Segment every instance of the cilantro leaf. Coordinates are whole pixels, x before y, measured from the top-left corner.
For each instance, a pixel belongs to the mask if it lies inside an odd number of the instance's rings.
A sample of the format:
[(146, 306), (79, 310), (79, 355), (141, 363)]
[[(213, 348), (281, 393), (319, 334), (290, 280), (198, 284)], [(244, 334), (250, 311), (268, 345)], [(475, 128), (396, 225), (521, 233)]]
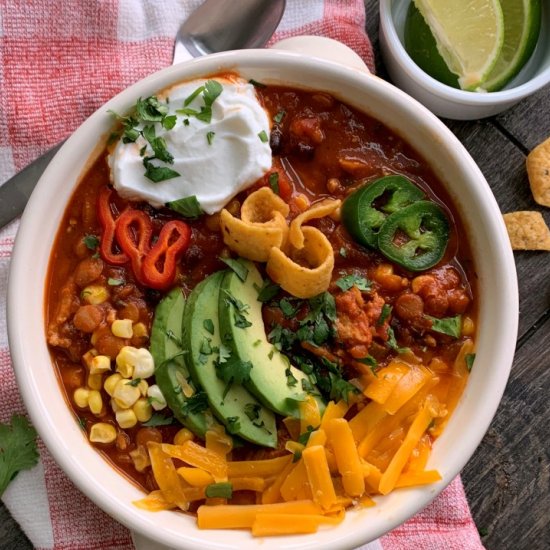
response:
[(347, 256), (347, 251), (345, 247), (341, 247), (339, 251), (340, 256), (344, 258), (348, 257)]
[(213, 335), (214, 333), (214, 325), (212, 319), (204, 319), (203, 322), (203, 326), (206, 331)]
[(233, 488), (232, 483), (228, 482), (221, 482), (217, 483), (213, 483), (206, 486), (205, 491), (205, 496), (208, 498), (219, 498), (230, 499), (232, 498)]
[(163, 426), (172, 425), (174, 422), (174, 418), (170, 416), (165, 416), (161, 413), (155, 412), (148, 421), (142, 423), (142, 426), (151, 427)]
[(186, 416), (192, 414), (198, 414), (208, 409), (208, 400), (206, 392), (202, 390), (192, 395), (191, 397), (187, 398), (182, 409), (182, 413)]
[(145, 176), (152, 181), (156, 183), (177, 177), (181, 175), (176, 171), (170, 168), (166, 167), (153, 165), (151, 161), (156, 157), (146, 157), (143, 159), (143, 163), (146, 169)]
[(231, 434), (239, 433), (238, 432), (241, 428), (240, 420), (238, 416), (233, 416), (231, 417), (227, 417), (226, 419), (226, 423), (227, 431)]
[(267, 87), (267, 85), (253, 79), (250, 79), (248, 82), (257, 88), (263, 88)]
[(350, 274), (339, 279), (334, 283), (343, 291), (346, 291), (350, 289), (355, 286), (361, 291), (369, 291), (371, 287), (371, 282), (365, 278), (354, 274)]
[(160, 102), (156, 96), (151, 96), (145, 99), (139, 98), (136, 104), (136, 112), (141, 120), (151, 122), (161, 122), (164, 117), (168, 112), (168, 108), (166, 104)]
[(465, 360), (468, 371), (471, 372), (474, 362), (476, 354), (475, 353), (465, 354)]
[(381, 313), (377, 321), (376, 320), (376, 325), (377, 327), (382, 326), (389, 316), (391, 314), (392, 308), (390, 305), (385, 303), (382, 308)]
[(215, 135), (215, 132), (211, 131), (209, 131), (206, 136), (208, 144), (211, 145), (212, 145), (213, 140)]
[(162, 121), (162, 125), (166, 130), (170, 130), (173, 129), (177, 121), (177, 116), (175, 115), (170, 115), (165, 117)]
[(274, 172), (269, 175), (269, 183), (270, 187), (274, 193), (278, 195), (280, 194), (279, 179), (279, 174), (276, 172)]
[(226, 258), (219, 257), (219, 259), (229, 267), (237, 276), (242, 282), (245, 282), (248, 275), (248, 268), (243, 264), (242, 260), (238, 259)]
[(171, 209), (178, 213), (184, 217), (190, 219), (194, 219), (199, 217), (204, 213), (195, 195), (194, 195), (173, 201), (167, 202), (166, 206)]
[(37, 435), (35, 430), (24, 416), (14, 414), (11, 418), (11, 424), (0, 424), (0, 496), (3, 494), (8, 485), (20, 471), (34, 467), (37, 463), (39, 457), (36, 444), (36, 439)]
[(263, 131), (259, 132), (258, 136), (261, 142), (266, 143), (269, 141), (269, 138), (265, 130), (261, 130)]
[(308, 425), (306, 429), (306, 431), (299, 435), (298, 439), (298, 443), (299, 443), (305, 446), (308, 442), (311, 435), (315, 429), (312, 425)]
[(221, 364), (218, 360), (216, 364), (216, 372), (219, 378), (229, 385), (235, 384), (242, 384), (246, 382), (250, 379), (250, 372), (253, 367), (252, 363), (249, 361), (243, 361), (236, 357), (231, 357)]
[(462, 319), (462, 315), (457, 315), (453, 317), (441, 318), (441, 319), (426, 315), (426, 319), (427, 318), (432, 321), (431, 329), (436, 332), (448, 335), (454, 338), (459, 338), (461, 334)]
[(205, 84), (203, 94), (204, 101), (206, 106), (211, 106), (213, 103), (222, 92), (223, 88), (221, 84), (214, 80), (208, 80)]
[(258, 420), (260, 415), (261, 406), (259, 404), (255, 403), (247, 403), (244, 408), (244, 411), (247, 417), (253, 422)]
[(107, 283), (110, 286), (119, 286), (124, 284), (124, 280), (123, 279), (115, 278), (108, 278)]
[(187, 97), (184, 101), (184, 107), (186, 107), (200, 94), (205, 90), (205, 86), (203, 85), (199, 87)]
[(100, 241), (99, 239), (100, 238), (95, 235), (91, 234), (87, 234), (82, 239), (86, 247), (90, 250), (95, 251), (99, 245)]
[(265, 279), (261, 288), (255, 288), (258, 292), (258, 301), (265, 303), (269, 301), (277, 295), (281, 287), (275, 283), (271, 282), (269, 279)]
[(275, 123), (280, 124), (286, 113), (283, 109), (282, 111), (279, 111), (273, 118), (273, 119)]

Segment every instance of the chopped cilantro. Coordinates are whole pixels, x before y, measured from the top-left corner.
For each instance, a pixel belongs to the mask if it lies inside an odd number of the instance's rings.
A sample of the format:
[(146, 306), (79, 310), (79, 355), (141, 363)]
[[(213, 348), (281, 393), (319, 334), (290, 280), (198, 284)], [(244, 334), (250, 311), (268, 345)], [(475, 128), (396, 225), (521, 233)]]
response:
[(235, 357), (231, 356), (223, 362), (218, 361), (215, 363), (216, 373), (218, 377), (226, 383), (223, 395), (224, 399), (227, 393), (234, 383), (240, 385), (246, 382), (250, 379), (250, 372), (253, 367), (252, 363), (249, 361), (243, 361)]
[(264, 143), (267, 143), (269, 140), (269, 138), (265, 130), (262, 130), (258, 135), (259, 139)]
[(107, 283), (110, 286), (119, 286), (124, 284), (124, 280), (123, 279), (115, 278), (108, 278)]
[(283, 313), (285, 317), (289, 318), (294, 316), (301, 306), (299, 302), (293, 305), (290, 298), (282, 298), (279, 303), (279, 307)]
[(259, 419), (261, 407), (259, 404), (255, 403), (247, 403), (244, 408), (244, 411), (248, 418), (253, 422)]
[(204, 213), (195, 195), (185, 197), (174, 201), (167, 202), (166, 206), (171, 209), (178, 213), (184, 217), (190, 219), (194, 219), (200, 217)]
[(77, 420), (79, 425), (82, 430), (86, 431), (87, 421), (85, 417), (78, 417), (78, 419)]
[(221, 343), (218, 350), (219, 355), (218, 360), (217, 362), (221, 364), (227, 361), (231, 355), (231, 350), (225, 344)]
[(376, 326), (378, 327), (383, 325), (390, 315), (392, 310), (392, 306), (388, 305), (390, 304), (385, 303), (382, 308), (381, 313), (377, 321), (376, 322)]
[(212, 145), (213, 140), (216, 132), (210, 131), (206, 134), (207, 141), (209, 145)]
[(248, 268), (244, 265), (242, 260), (240, 259), (224, 258), (220, 257), (219, 259), (229, 267), (237, 276), (242, 282), (245, 282), (248, 275)]
[(226, 420), (226, 424), (227, 430), (230, 434), (234, 434), (238, 432), (241, 429), (240, 420), (238, 416), (233, 416), (231, 417), (227, 417)]
[(161, 103), (156, 96), (151, 96), (145, 99), (139, 98), (136, 104), (136, 112), (138, 116), (142, 121), (155, 122), (161, 122), (168, 112), (168, 108), (166, 104)]
[(347, 256), (347, 250), (343, 247), (341, 247), (339, 251), (340, 256), (346, 258)]
[(178, 177), (180, 176), (180, 173), (170, 168), (161, 166), (153, 165), (151, 161), (156, 157), (144, 157), (143, 162), (146, 169), (145, 176), (153, 182), (157, 183)]
[(208, 498), (216, 498), (231, 499), (233, 491), (232, 483), (228, 482), (220, 482), (218, 483), (213, 483), (206, 486), (205, 491), (205, 496)]
[(212, 320), (210, 319), (204, 319), (203, 322), (203, 326), (206, 331), (213, 335), (214, 333), (214, 325)]
[(369, 291), (371, 287), (371, 283), (365, 278), (354, 274), (350, 274), (340, 278), (335, 283), (342, 291), (346, 291), (355, 286), (361, 291)]
[(279, 111), (273, 118), (274, 122), (278, 124), (280, 124), (286, 113), (283, 109), (282, 111)]
[(272, 282), (268, 279), (265, 279), (261, 288), (255, 288), (258, 292), (258, 301), (265, 303), (269, 301), (275, 297), (280, 290), (280, 286)]
[(162, 125), (166, 130), (170, 130), (174, 128), (175, 125), (177, 120), (177, 116), (175, 115), (169, 115), (171, 116), (166, 116), (162, 121)]
[(469, 372), (471, 371), (473, 366), (476, 354), (475, 353), (465, 354), (465, 360), (467, 368)]
[(293, 374), (291, 369), (290, 366), (286, 368), (285, 373), (285, 374), (287, 378), (287, 386), (292, 387), (296, 386), (297, 382), (298, 382), (296, 378)]
[(86, 247), (90, 250), (95, 251), (99, 245), (100, 241), (98, 237), (97, 236), (92, 234), (88, 234), (83, 237), (83, 241)]
[(269, 175), (269, 183), (270, 187), (275, 194), (279, 195), (280, 193), (279, 180), (279, 176), (278, 172), (274, 172)]
[(141, 383), (142, 379), (138, 377), (139, 378), (132, 379), (132, 380), (127, 382), (127, 385), (129, 385), (133, 387), (136, 387)]
[[(188, 116), (193, 116), (205, 123), (210, 123), (212, 116), (212, 104), (221, 93), (223, 89), (222, 85), (218, 82), (214, 80), (208, 80), (205, 84), (193, 92), (184, 102), (184, 107), (176, 111), (178, 114), (182, 114)], [(200, 94), (202, 94), (204, 105), (200, 107), (200, 112), (186, 107)]]
[(184, 101), (184, 107), (186, 107), (200, 94), (205, 90), (205, 86), (203, 85), (199, 87), (187, 97)]
[(202, 390), (197, 392), (190, 397), (186, 399), (181, 412), (186, 416), (192, 414), (198, 414), (208, 409), (208, 401), (207, 394)]
[(432, 321), (431, 329), (436, 332), (448, 335), (454, 338), (459, 338), (461, 334), (462, 319), (461, 315), (457, 315), (453, 317), (443, 318), (440, 319), (426, 315), (427, 318)]
[(298, 439), (298, 443), (299, 443), (305, 446), (308, 442), (311, 435), (315, 429), (312, 425), (308, 425), (306, 429), (306, 431), (299, 435)]
[(376, 359), (370, 355), (366, 355), (368, 356), (361, 358), (355, 360), (366, 365), (370, 367), (374, 374), (374, 370), (378, 365), (378, 363)]

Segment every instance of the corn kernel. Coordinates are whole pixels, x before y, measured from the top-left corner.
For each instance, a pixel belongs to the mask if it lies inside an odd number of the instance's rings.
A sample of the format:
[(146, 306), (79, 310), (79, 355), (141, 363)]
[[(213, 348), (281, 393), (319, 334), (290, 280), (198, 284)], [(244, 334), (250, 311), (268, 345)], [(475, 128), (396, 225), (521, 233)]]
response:
[(173, 439), (175, 445), (181, 445), (187, 441), (193, 440), (194, 437), (192, 432), (188, 429), (187, 428), (183, 428), (178, 431), (174, 437), (174, 441)]
[(96, 390), (89, 391), (88, 405), (91, 412), (95, 415), (101, 414), (103, 407), (103, 401), (100, 392)]
[(112, 397), (113, 395), (116, 384), (122, 379), (122, 377), (118, 372), (107, 377), (104, 382), (104, 388), (108, 395)]
[(475, 324), (473, 320), (469, 317), (467, 316), (463, 318), (462, 323), (462, 331), (461, 331), (463, 336), (470, 336), (474, 334), (475, 328)]
[(96, 374), (89, 374), (87, 378), (87, 383), (88, 387), (92, 390), (96, 390), (98, 391), (102, 389), (103, 381), (103, 376), (100, 372)]
[(73, 399), (77, 407), (84, 409), (88, 407), (89, 391), (87, 388), (77, 388), (73, 394)]
[(92, 359), (90, 367), (90, 374), (94, 375), (95, 374), (101, 374), (111, 370), (111, 361), (109, 357), (104, 355), (97, 355)]
[(145, 324), (141, 322), (140, 322), (133, 324), (133, 336), (136, 337), (148, 337), (148, 332), (147, 328)]
[(129, 319), (117, 319), (112, 323), (111, 328), (112, 335), (122, 338), (132, 338), (133, 334), (132, 321)]
[(116, 428), (110, 424), (101, 422), (94, 424), (91, 428), (89, 438), (90, 441), (96, 443), (112, 443), (115, 441), (117, 433)]
[(140, 391), (138, 387), (131, 384), (128, 380), (122, 379), (116, 385), (112, 396), (115, 402), (119, 407), (124, 408), (129, 408), (133, 406), (135, 402), (139, 399), (140, 395)]
[(92, 348), (83, 355), (82, 359), (85, 366), (89, 369), (91, 368), (93, 359), (98, 355), (97, 349), (93, 348)]
[(103, 286), (99, 285), (89, 285), (81, 291), (80, 298), (86, 303), (93, 305), (97, 305), (102, 303), (109, 299), (109, 292), (107, 288)]
[(129, 454), (134, 464), (135, 469), (139, 472), (143, 472), (147, 467), (151, 465), (148, 453), (145, 447), (140, 445), (136, 449), (132, 450)]
[(127, 409), (115, 413), (116, 420), (119, 425), (122, 429), (126, 429), (134, 427), (137, 423), (137, 417), (132, 409)]
[(146, 380), (140, 380), (140, 381), (137, 387), (140, 391), (141, 396), (145, 397), (147, 394), (147, 392), (149, 385)]
[(149, 386), (147, 390), (147, 394), (151, 403), (152, 407), (155, 411), (159, 411), (165, 408), (167, 405), (166, 401), (158, 385), (154, 384), (154, 385)]
[(114, 413), (116, 413), (122, 410), (126, 410), (126, 407), (120, 407), (113, 398), (111, 398), (110, 403), (111, 409), (112, 409)]
[(146, 422), (151, 419), (153, 412), (152, 407), (149, 403), (147, 399), (142, 397), (136, 401), (132, 408), (135, 414), (138, 421), (141, 422)]

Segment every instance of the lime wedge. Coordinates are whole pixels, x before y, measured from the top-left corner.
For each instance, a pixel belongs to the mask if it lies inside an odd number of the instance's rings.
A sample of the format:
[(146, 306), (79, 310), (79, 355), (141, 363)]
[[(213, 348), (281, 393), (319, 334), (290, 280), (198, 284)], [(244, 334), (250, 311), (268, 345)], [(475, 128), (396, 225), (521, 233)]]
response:
[(500, 54), (492, 70), (485, 81), (480, 87), (487, 91), (495, 91), (500, 89), (513, 79), (532, 55), (537, 43), (541, 25), (541, 0), (500, 0), (504, 21), (504, 43)]
[(416, 6), (429, 26), (436, 41), (437, 49), (450, 71), (458, 75), (458, 82), (462, 89), (473, 90), (486, 80), (496, 63), (502, 48), (504, 37), (504, 23), (502, 10), (499, 0), (436, 0), (414, 0)]

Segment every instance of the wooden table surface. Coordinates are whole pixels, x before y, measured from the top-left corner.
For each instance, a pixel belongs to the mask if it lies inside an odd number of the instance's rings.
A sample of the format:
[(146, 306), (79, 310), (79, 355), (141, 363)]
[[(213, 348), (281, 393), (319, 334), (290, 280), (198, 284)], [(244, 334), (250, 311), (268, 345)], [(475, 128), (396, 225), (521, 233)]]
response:
[[(473, 515), (487, 550), (550, 549), (550, 252), (515, 252), (520, 295), (520, 323), (515, 357), (509, 382), (496, 416), (480, 446), (463, 471), (462, 476)], [(550, 135), (550, 88), (549, 86), (499, 116), (483, 120), (470, 122), (445, 121), (477, 162), (493, 191), (502, 212), (521, 210), (539, 210), (550, 226), (550, 210), (537, 206), (531, 195), (525, 169), (525, 157), (531, 149)], [(0, 501), (0, 549), (27, 550), (33, 547)], [(378, 1), (365, 0), (367, 12), (367, 30), (375, 48), (378, 75), (387, 78), (379, 55), (378, 40)]]

